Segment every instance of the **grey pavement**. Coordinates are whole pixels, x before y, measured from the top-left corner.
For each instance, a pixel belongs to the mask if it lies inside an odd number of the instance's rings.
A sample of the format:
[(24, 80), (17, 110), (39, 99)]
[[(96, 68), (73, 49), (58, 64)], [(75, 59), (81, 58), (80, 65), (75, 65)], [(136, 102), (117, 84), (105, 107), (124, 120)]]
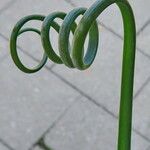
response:
[(1, 144), (0, 145), (0, 149), (3, 150), (8, 150), (8, 148)]
[[(95, 0), (25, 0), (1, 0), (0, 3), (0, 89), (0, 150), (80, 150), (113, 150), (117, 149), (117, 139), (118, 117), (121, 77), (122, 50), (123, 44), (122, 35), (123, 37), (123, 31), (121, 15), (117, 6), (113, 5), (103, 12), (98, 19), (100, 34), (99, 50), (94, 63), (88, 70), (84, 71), (72, 70), (67, 68), (63, 65), (55, 65), (49, 60), (42, 70), (35, 74), (25, 74), (18, 70), (11, 59), (9, 49), (9, 40), (12, 29), (16, 22), (21, 18), (27, 15), (34, 14), (40, 14), (47, 15), (52, 12), (57, 11), (65, 11), (66, 13), (76, 7), (90, 7)], [(134, 11), (137, 24), (137, 49), (136, 60), (134, 94), (133, 124), (132, 133), (132, 150), (150, 150), (150, 103), (149, 99), (150, 95), (150, 47), (149, 43), (150, 37), (150, 15), (149, 11), (150, 1), (135, 0), (129, 0)], [(27, 66), (32, 67), (38, 64), (43, 54), (40, 37), (32, 33), (27, 33), (18, 38), (18, 47), (19, 55)], [(53, 31), (52, 39), (54, 47), (58, 53), (58, 35)], [(25, 26), (41, 28), (41, 22), (33, 21)]]

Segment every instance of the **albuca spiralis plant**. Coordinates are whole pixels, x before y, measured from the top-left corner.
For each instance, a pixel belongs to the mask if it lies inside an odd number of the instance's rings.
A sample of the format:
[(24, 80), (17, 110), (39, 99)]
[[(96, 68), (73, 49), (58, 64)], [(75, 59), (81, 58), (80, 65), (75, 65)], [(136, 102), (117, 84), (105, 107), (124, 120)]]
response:
[[(74, 9), (67, 14), (63, 12), (56, 12), (52, 13), (47, 16), (37, 15), (33, 15), (27, 16), (21, 19), (15, 26), (12, 32), (10, 42), (11, 55), (14, 62), (20, 70), (26, 73), (34, 73), (40, 70), (45, 64), (48, 58), (55, 63), (59, 64), (63, 64), (70, 68), (76, 68), (82, 70), (84, 70), (90, 67), (94, 60), (97, 52), (99, 40), (99, 34), (98, 25), (96, 19), (106, 8), (115, 3), (119, 8), (121, 12), (123, 20), (124, 28), (124, 48), (122, 70), (122, 76), (121, 97), (120, 106), (119, 121), (118, 150), (131, 150), (131, 139), (132, 117), (132, 108), (133, 94), (134, 72), (135, 57), (136, 37), (136, 30), (134, 16), (132, 9), (127, 0), (97, 0), (89, 9), (83, 8), (78, 8)], [(32, 69), (27, 68), (20, 60), (17, 51), (17, 38), (23, 33), (29, 31), (35, 32), (41, 36), (42, 43), (44, 50), (44, 54), (42, 59), (38, 66)], [(51, 42), (49, 35), (50, 28), (54, 28), (58, 32), (59, 36), (59, 51), (60, 57), (56, 54), (52, 47)], [(42, 27), (40, 32), (38, 29), (32, 28), (22, 28), (24, 24), (32, 20), (38, 20), (43, 22)], [(85, 39), (89, 33), (89, 41), (87, 50), (84, 56), (84, 47)], [(61, 26), (54, 20), (57, 18), (64, 20)], [(69, 36), (71, 31), (73, 34), (73, 40), (71, 44), (69, 42)], [(80, 20), (79, 24), (76, 24), (76, 20), (79, 15), (83, 15), (82, 19)]]

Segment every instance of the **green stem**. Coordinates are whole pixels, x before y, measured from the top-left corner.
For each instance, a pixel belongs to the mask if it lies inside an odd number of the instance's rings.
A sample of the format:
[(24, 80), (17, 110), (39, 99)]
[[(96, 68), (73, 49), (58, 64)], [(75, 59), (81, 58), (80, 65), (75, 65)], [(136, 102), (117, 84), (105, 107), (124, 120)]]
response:
[(123, 62), (122, 77), (121, 96), (120, 107), (119, 126), (119, 131), (118, 146), (118, 150), (130, 150), (131, 148), (131, 139), (132, 119), (132, 111), (133, 95), (134, 75), (135, 58), (136, 42), (136, 32), (135, 23), (131, 7), (123, 7), (125, 6), (121, 3), (118, 3), (122, 13), (124, 21), (124, 49)]

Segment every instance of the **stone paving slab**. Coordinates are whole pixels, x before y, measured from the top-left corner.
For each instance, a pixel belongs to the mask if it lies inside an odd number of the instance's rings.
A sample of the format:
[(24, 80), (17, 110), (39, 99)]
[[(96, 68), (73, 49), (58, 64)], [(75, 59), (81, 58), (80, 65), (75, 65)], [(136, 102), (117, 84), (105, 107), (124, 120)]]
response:
[(135, 14), (136, 23), (137, 27), (137, 31), (144, 26), (146, 22), (150, 19), (150, 15), (149, 11), (150, 1), (148, 0), (143, 1), (139, 0), (129, 0), (129, 3), (130, 1), (132, 8), (133, 6), (133, 10)]
[[(76, 150), (101, 150), (108, 150), (112, 149), (113, 150), (117, 149), (116, 141), (117, 137), (117, 121), (109, 115), (90, 102), (89, 102), (84, 98), (83, 98), (79, 100), (81, 101), (77, 101), (76, 104), (71, 107), (69, 111), (48, 134), (45, 140), (45, 143), (54, 150), (71, 150), (69, 149)], [(143, 140), (142, 138), (135, 134), (133, 134), (132, 143), (132, 150), (147, 150), (148, 145), (149, 146), (148, 142)]]
[[(16, 2), (10, 7), (10, 8), (3, 12), (4, 13), (0, 15), (0, 21), (3, 22), (0, 27), (0, 32), (4, 34), (5, 34), (8, 38), (10, 34), (12, 30), (12, 29), (18, 20), (25, 16), (35, 14), (48, 15), (53, 12), (58, 11), (63, 11), (67, 12), (67, 11), (71, 10), (70, 5), (64, 1), (54, 0), (48, 1), (50, 0), (33, 0), (35, 1), (30, 0), (26, 0), (25, 4), (24, 1), (25, 0), (20, 0)], [(41, 27), (41, 24), (37, 23), (33, 23), (29, 25), (38, 26), (36, 27)], [(59, 6), (58, 4), (59, 2)]]
[[(112, 112), (116, 114), (117, 114), (118, 110), (120, 93), (121, 70), (122, 56), (122, 41), (115, 37), (111, 33), (107, 31), (103, 28), (101, 28), (100, 43), (97, 56), (94, 63), (93, 64), (89, 69), (85, 71), (71, 70), (67, 68), (64, 66), (57, 65), (52, 69), (56, 72), (81, 90), (88, 95), (107, 108)], [(137, 52), (136, 59), (135, 81), (135, 93), (134, 91), (135, 95), (137, 92), (150, 76), (150, 71), (149, 67), (150, 61), (147, 57), (143, 56), (141, 53)]]
[(150, 110), (149, 108), (150, 104), (149, 100), (150, 94), (150, 82), (145, 88), (145, 89), (140, 95), (137, 99), (135, 103), (134, 110), (134, 115), (133, 119), (134, 119), (133, 121), (137, 130), (144, 134), (149, 138), (150, 138)]
[(37, 147), (36, 147), (32, 150), (43, 150), (41, 148)]
[(39, 147), (37, 145), (34, 149), (33, 147), (33, 150), (43, 150)]
[[(122, 21), (121, 14), (117, 5), (115, 4), (105, 10), (99, 18), (99, 20), (103, 23), (108, 27), (120, 35), (123, 35)], [(136, 23), (137, 27), (137, 31), (139, 31), (139, 30), (150, 18), (149, 8), (150, 2), (149, 0), (145, 0), (144, 2), (140, 0), (129, 0), (130, 3), (133, 8), (133, 10), (135, 14)], [(67, 0), (65, 1), (70, 1), (74, 3), (76, 6), (81, 7), (87, 7), (87, 8), (91, 6), (96, 0)]]
[(2, 12), (1, 11), (11, 2), (15, 0), (1, 0), (0, 5), (0, 15)]
[(137, 44), (138, 42), (138, 47), (148, 54), (150, 55), (150, 43), (149, 45), (150, 41), (149, 43), (150, 39), (150, 23), (140, 34), (138, 37), (137, 41), (138, 40)]
[(8, 47), (8, 42), (1, 37), (0, 38), (0, 63), (2, 60), (3, 59), (7, 56), (5, 55), (8, 55), (9, 51), (7, 47)]
[[(72, 103), (79, 95), (79, 94), (66, 85), (48, 71), (44, 69), (36, 74), (30, 75), (25, 74), (19, 71), (13, 63), (10, 57), (1, 62), (0, 67), (1, 68), (0, 75), (0, 108), (0, 137), (4, 139), (12, 147), (16, 150), (26, 150), (46, 131), (48, 127), (52, 125), (60, 116)], [(26, 61), (33, 63), (27, 56)]]
[(9, 149), (5, 147), (5, 146), (0, 143), (0, 150), (9, 150)]

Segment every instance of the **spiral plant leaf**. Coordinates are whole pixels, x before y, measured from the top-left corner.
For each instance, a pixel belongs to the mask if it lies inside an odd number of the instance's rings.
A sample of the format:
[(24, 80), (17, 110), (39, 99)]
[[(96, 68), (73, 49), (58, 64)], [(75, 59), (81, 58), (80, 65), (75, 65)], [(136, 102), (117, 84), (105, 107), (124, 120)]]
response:
[[(70, 68), (76, 68), (82, 70), (84, 70), (90, 67), (94, 60), (97, 52), (99, 40), (99, 35), (98, 24), (96, 20), (97, 18), (106, 8), (115, 3), (119, 8), (122, 15), (124, 27), (124, 49), (123, 54), (122, 75), (121, 98), (120, 104), (119, 123), (118, 150), (131, 150), (131, 139), (132, 117), (132, 107), (133, 95), (134, 73), (135, 60), (136, 34), (136, 30), (134, 16), (132, 9), (127, 0), (97, 0), (89, 9), (83, 8), (78, 8), (74, 9), (67, 14), (63, 12), (56, 12), (52, 13), (47, 16), (37, 15), (33, 15), (27, 16), (21, 19), (15, 26), (12, 32), (10, 42), (11, 55), (14, 62), (20, 70), (26, 73), (34, 73), (40, 70), (45, 64), (48, 58), (55, 63), (59, 64), (63, 64)], [(29, 32), (27, 31), (35, 32), (40, 35), (44, 51), (43, 57), (39, 65), (32, 69), (28, 68), (23, 64), (19, 58), (17, 50), (17, 38), (25, 32)], [(51, 28), (57, 31), (59, 35), (59, 43), (58, 41), (59, 49), (59, 57), (55, 52), (52, 46), (51, 40), (49, 34)], [(22, 28), (26, 23), (33, 20), (42, 21), (42, 27), (40, 31), (34, 28)], [(88, 47), (85, 54), (84, 46), (86, 38), (89, 35)], [(61, 26), (54, 20), (58, 18), (64, 20)], [(69, 41), (71, 31), (73, 35), (73, 40), (71, 44)], [(80, 21), (77, 25), (76, 20), (81, 14), (82, 16)]]

